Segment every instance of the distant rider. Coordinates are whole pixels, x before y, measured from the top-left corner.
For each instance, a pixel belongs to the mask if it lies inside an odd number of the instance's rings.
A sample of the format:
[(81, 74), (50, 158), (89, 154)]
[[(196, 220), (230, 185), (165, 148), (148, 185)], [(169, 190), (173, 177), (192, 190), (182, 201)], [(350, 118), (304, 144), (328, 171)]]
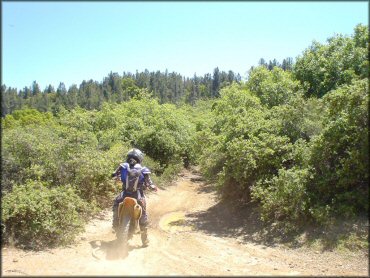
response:
[[(146, 201), (143, 189), (148, 188), (154, 191), (158, 190), (156, 186), (153, 183), (149, 175), (152, 172), (146, 167), (141, 166), (144, 156), (144, 154), (138, 149), (133, 148), (127, 154), (125, 163), (121, 163), (111, 176), (114, 177), (120, 178), (122, 182), (122, 191), (115, 199), (113, 205), (113, 228), (117, 233), (118, 223), (118, 204), (123, 201), (125, 197), (131, 197), (136, 199), (142, 208), (142, 214), (139, 223), (141, 234), (141, 238), (143, 246), (147, 246), (149, 242), (147, 234), (148, 222), (148, 216), (146, 210)], [(133, 232), (132, 230), (130, 235), (131, 237)]]

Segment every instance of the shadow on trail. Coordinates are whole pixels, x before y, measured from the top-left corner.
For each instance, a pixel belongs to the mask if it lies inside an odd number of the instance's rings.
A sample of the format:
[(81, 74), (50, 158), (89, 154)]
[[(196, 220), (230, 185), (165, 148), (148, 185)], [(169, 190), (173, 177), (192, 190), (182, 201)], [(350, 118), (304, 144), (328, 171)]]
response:
[[(260, 214), (258, 206), (255, 204), (251, 203), (241, 206), (235, 201), (220, 201), (205, 211), (186, 214), (188, 224), (200, 231), (217, 236), (237, 238), (244, 242), (252, 242), (265, 245), (272, 246), (276, 244), (277, 233), (271, 228), (270, 228), (260, 220)], [(208, 183), (201, 175), (195, 174), (190, 180), (194, 183), (198, 183), (197, 193), (209, 193), (217, 191), (214, 183)]]
[[(308, 224), (297, 227), (296, 231), (287, 232), (283, 227), (283, 222), (267, 223), (262, 222), (258, 204), (251, 202), (247, 204), (240, 205), (240, 202), (232, 201), (220, 201), (205, 211), (186, 214), (188, 224), (200, 231), (213, 235), (223, 237), (237, 238), (243, 242), (250, 242), (272, 247), (278, 244), (286, 244), (292, 248), (298, 248), (307, 245), (315, 244), (316, 241), (321, 241), (322, 251), (334, 250), (340, 241), (354, 233), (360, 238), (367, 238), (369, 223), (366, 217), (359, 222), (353, 223), (346, 221), (339, 221), (331, 226), (327, 227), (312, 226)], [(215, 190), (214, 185), (204, 182), (200, 182), (197, 191), (207, 193)], [(354, 225), (358, 228), (353, 229)]]
[(200, 193), (210, 193), (215, 191), (216, 190), (214, 184), (206, 182), (204, 179), (196, 177), (197, 178), (191, 178), (190, 181), (199, 185), (198, 189), (197, 187), (197, 192)]
[(92, 248), (93, 248), (92, 253), (94, 257), (100, 260), (104, 258), (104, 259), (109, 260), (118, 260), (126, 258), (129, 254), (129, 252), (135, 249), (139, 249), (143, 247), (141, 246), (133, 246), (129, 244), (127, 248), (118, 243), (117, 239), (109, 241), (94, 240), (89, 242)]
[[(237, 207), (234, 203), (226, 201), (221, 201), (216, 204), (205, 211), (187, 214), (186, 217), (190, 218), (189, 223), (194, 227), (199, 230), (209, 234), (224, 237), (238, 238), (244, 242), (252, 242), (272, 246), (276, 244), (276, 235), (273, 231), (268, 229), (259, 218), (258, 206), (252, 204), (242, 207)], [(207, 191), (211, 189), (206, 186)]]

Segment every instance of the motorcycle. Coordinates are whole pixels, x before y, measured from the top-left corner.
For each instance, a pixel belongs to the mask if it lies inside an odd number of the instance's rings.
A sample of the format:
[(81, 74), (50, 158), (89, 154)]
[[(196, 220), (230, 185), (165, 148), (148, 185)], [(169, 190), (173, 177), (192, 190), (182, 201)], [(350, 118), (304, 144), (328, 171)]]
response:
[(142, 209), (135, 198), (125, 197), (123, 201), (119, 204), (118, 211), (118, 216), (119, 222), (118, 229), (116, 233), (117, 239), (119, 243), (123, 243), (127, 248), (128, 241), (133, 235), (138, 228), (139, 220), (142, 214)]
[(128, 240), (132, 238), (133, 235), (138, 228), (138, 223), (140, 218), (142, 214), (142, 208), (138, 203), (136, 199), (129, 197), (125, 197), (123, 201), (119, 204), (118, 209), (118, 215), (119, 225), (116, 231), (116, 240), (109, 242), (100, 241), (100, 240), (89, 242), (93, 247), (92, 254), (96, 259), (100, 260), (105, 252), (106, 258), (123, 258), (127, 257), (129, 249)]

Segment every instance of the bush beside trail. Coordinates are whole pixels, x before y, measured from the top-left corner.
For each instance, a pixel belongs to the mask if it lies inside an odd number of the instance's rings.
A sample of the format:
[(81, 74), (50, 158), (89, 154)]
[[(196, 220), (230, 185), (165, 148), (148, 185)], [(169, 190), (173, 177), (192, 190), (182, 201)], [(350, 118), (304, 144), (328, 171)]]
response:
[(63, 186), (51, 188), (45, 183), (34, 181), (29, 181), (24, 184), (15, 186), (12, 191), (4, 196), (2, 200), (2, 221), (5, 225), (5, 239), (13, 241), (19, 246), (28, 248), (37, 249), (44, 247), (51, 247), (59, 244), (68, 243), (73, 240), (75, 235), (83, 230), (84, 226), (83, 218), (87, 216), (91, 209), (86, 201), (82, 200), (71, 186)]
[[(216, 178), (222, 197), (238, 200), (243, 204), (254, 202), (260, 206), (262, 219), (268, 224), (274, 222), (285, 232), (298, 231), (308, 225), (319, 227), (329, 227), (339, 218), (350, 221), (359, 217), (367, 218), (368, 208), (369, 178), (368, 109), (368, 79), (364, 77), (364, 66), (367, 60), (366, 52), (362, 51), (369, 45), (357, 43), (367, 41), (367, 35), (360, 26), (355, 29), (355, 35), (347, 38), (337, 37), (329, 39), (327, 45), (316, 45), (305, 52), (298, 60), (292, 74), (277, 68), (270, 71), (263, 66), (251, 70), (250, 77), (245, 84), (235, 84), (222, 90), (220, 98), (213, 104), (211, 113), (215, 120), (208, 130), (201, 163), (205, 176)], [(334, 83), (328, 80), (336, 76), (312, 77), (318, 72), (307, 68), (309, 75), (305, 75), (305, 66), (316, 65), (324, 56), (331, 61), (339, 55), (345, 60), (344, 67), (352, 72), (351, 77)], [(349, 59), (353, 53), (357, 58), (353, 60)], [(314, 78), (316, 83), (308, 83), (313, 81), (309, 78)], [(322, 66), (323, 71), (330, 70)], [(329, 69), (338, 72), (338, 68)]]

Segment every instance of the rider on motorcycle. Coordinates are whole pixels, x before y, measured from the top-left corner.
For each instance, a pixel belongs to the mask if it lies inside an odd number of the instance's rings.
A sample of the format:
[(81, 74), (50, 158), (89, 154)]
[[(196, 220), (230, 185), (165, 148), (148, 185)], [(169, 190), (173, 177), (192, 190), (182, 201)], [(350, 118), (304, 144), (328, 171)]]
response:
[(158, 190), (156, 186), (153, 183), (149, 175), (152, 172), (146, 167), (141, 166), (144, 156), (144, 154), (138, 149), (133, 148), (127, 154), (125, 163), (121, 163), (117, 169), (113, 172), (112, 177), (120, 177), (122, 184), (122, 191), (115, 199), (113, 205), (113, 229), (118, 232), (118, 204), (123, 201), (125, 197), (131, 197), (136, 199), (142, 208), (142, 214), (139, 220), (139, 226), (140, 226), (142, 245), (147, 246), (149, 242), (147, 235), (148, 218), (146, 210), (146, 201), (143, 189), (148, 188), (154, 191)]

